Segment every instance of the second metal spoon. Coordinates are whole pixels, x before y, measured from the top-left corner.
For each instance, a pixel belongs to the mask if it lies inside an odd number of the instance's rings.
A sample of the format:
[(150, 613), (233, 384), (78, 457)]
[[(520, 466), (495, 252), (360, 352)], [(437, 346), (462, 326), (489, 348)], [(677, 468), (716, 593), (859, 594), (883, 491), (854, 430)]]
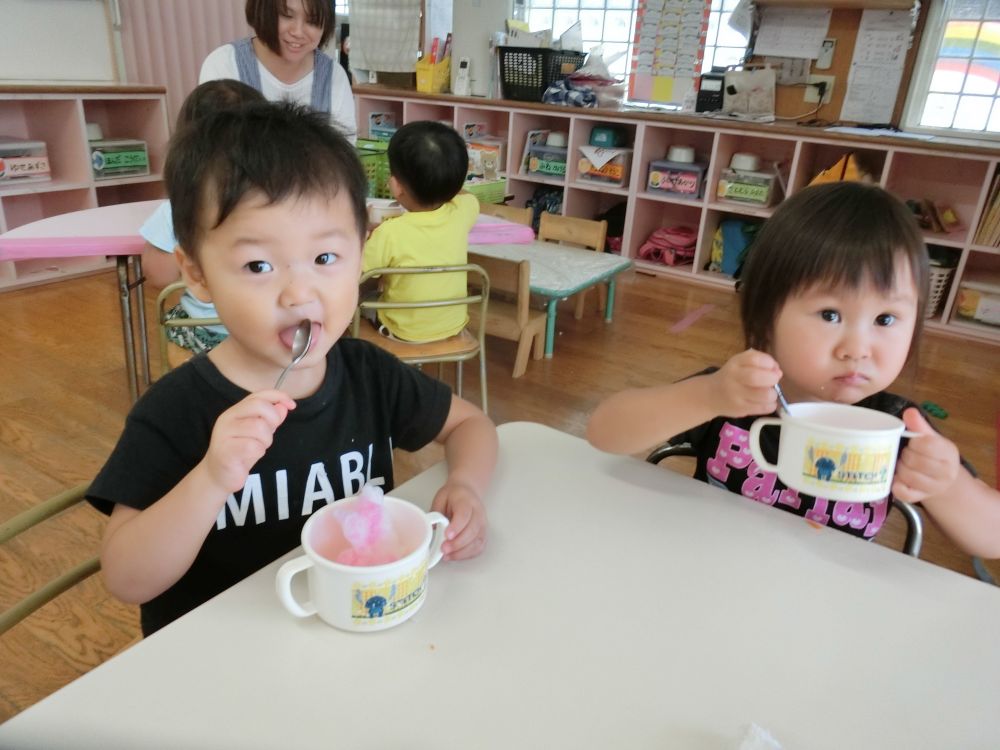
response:
[(279, 390), (286, 376), (294, 366), (298, 364), (308, 352), (311, 345), (312, 337), (312, 325), (310, 320), (304, 319), (299, 324), (295, 331), (292, 346), (292, 360), (284, 369), (279, 376), (274, 388)]

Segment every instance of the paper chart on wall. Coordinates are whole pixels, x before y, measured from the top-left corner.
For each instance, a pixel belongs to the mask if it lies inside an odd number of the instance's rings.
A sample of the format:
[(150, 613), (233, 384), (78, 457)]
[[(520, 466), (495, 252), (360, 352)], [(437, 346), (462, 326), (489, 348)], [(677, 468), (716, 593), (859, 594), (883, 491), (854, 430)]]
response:
[(711, 0), (639, 0), (636, 23), (632, 67), (629, 79), (629, 98), (636, 100), (675, 104), (679, 105), (693, 88), (703, 57)]
[(865, 10), (862, 15), (854, 50), (845, 97), (840, 116), (840, 120), (863, 123), (890, 123), (902, 75), (909, 40), (912, 18), (910, 11), (896, 10)]

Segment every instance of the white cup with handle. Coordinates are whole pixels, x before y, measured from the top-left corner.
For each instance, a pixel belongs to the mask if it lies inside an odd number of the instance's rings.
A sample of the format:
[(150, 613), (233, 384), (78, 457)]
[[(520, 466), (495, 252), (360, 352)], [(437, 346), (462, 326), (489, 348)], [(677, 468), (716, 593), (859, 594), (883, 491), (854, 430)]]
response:
[[(789, 410), (778, 417), (761, 417), (752, 424), (749, 436), (749, 445), (753, 458), (762, 469), (775, 473), (786, 486), (813, 496), (839, 501), (869, 502), (883, 499), (890, 493), (901, 437), (918, 437), (919, 433), (907, 431), (902, 420), (892, 415), (863, 407), (827, 402), (804, 402), (790, 405)], [(769, 425), (779, 426), (780, 432), (777, 465), (764, 458), (760, 446), (761, 429)]]
[[(304, 554), (284, 563), (277, 573), (276, 590), (283, 605), (295, 616), (303, 618), (316, 615), (329, 624), (341, 629), (356, 632), (374, 632), (400, 624), (414, 615), (423, 605), (426, 598), (428, 573), (442, 558), (441, 547), (449, 520), (439, 512), (426, 512), (407, 501), (386, 495), (383, 508), (399, 541), (401, 556), (393, 562), (367, 566), (349, 565), (335, 561), (339, 552), (351, 546), (343, 534), (337, 511), (349, 510), (349, 506), (360, 501), (360, 497), (344, 499), (321, 509), (309, 518), (303, 528), (301, 537)], [(292, 579), (304, 570), (307, 574), (309, 599), (301, 602), (292, 591)]]

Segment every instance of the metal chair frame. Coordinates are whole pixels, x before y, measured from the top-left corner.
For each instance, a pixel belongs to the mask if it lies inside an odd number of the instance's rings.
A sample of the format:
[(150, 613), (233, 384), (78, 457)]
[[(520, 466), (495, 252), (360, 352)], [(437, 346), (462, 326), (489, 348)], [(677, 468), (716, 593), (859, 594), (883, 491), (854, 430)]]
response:
[[(40, 588), (21, 599), (0, 614), (0, 636), (35, 611), (55, 598), (100, 570), (100, 557), (94, 556), (63, 574), (51, 580)], [(18, 535), (84, 500), (89, 483), (79, 485), (56, 495), (0, 524), (0, 544), (5, 543)]]
[[(481, 405), (484, 413), (488, 413), (485, 347), (486, 324), (490, 286), (489, 277), (485, 270), (478, 265), (469, 263), (461, 265), (385, 268), (372, 269), (364, 273), (359, 281), (362, 286), (371, 279), (394, 275), (409, 275), (435, 273), (463, 273), (476, 275), (475, 289), (471, 293), (467, 284), (467, 296), (433, 300), (397, 302), (379, 300), (361, 300), (355, 311), (350, 334), (356, 338), (364, 338), (391, 351), (402, 361), (417, 366), (425, 364), (456, 362), (456, 393), (462, 397), (462, 363), (479, 356), (479, 365)], [(393, 341), (378, 334), (362, 337), (361, 332), (361, 317), (364, 310), (401, 309), (429, 309), (459, 305), (479, 305), (479, 315), (471, 334), (468, 327), (451, 339), (462, 338), (457, 341), (453, 351), (442, 351), (452, 339), (431, 342), (404, 342), (399, 346), (392, 346)]]
[(221, 321), (218, 317), (208, 318), (191, 318), (167, 320), (166, 315), (173, 306), (169, 301), (173, 295), (186, 291), (188, 286), (182, 281), (176, 281), (163, 288), (157, 298), (157, 320), (161, 375), (165, 374), (172, 368), (169, 357), (169, 347), (171, 343), (167, 335), (167, 330), (173, 328), (221, 325)]

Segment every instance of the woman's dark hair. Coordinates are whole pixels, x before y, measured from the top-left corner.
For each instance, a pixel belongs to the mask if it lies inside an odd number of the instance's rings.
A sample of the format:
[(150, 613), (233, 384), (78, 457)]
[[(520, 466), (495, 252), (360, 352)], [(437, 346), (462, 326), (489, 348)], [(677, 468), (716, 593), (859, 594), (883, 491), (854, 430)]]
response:
[(262, 102), (206, 115), (193, 127), (181, 128), (171, 141), (165, 164), (164, 175), (171, 206), (174, 231), (179, 245), (196, 261), (205, 231), (219, 226), (249, 193), (261, 193), (271, 204), (292, 197), (321, 195), (331, 198), (345, 190), (354, 216), (359, 239), (366, 237), (367, 217), (365, 202), (368, 186), (367, 178), (352, 145), (330, 125), (326, 116), (296, 104)]
[(415, 121), (402, 126), (392, 135), (387, 152), (390, 172), (423, 207), (435, 207), (450, 200), (463, 189), (468, 171), (468, 150), (465, 142), (453, 128), (435, 121)]
[(223, 109), (237, 108), (246, 104), (266, 101), (265, 97), (254, 88), (235, 79), (221, 79), (204, 82), (193, 89), (184, 100), (177, 118), (177, 128), (179, 129), (207, 115)]
[(869, 281), (880, 291), (892, 290), (897, 262), (901, 257), (907, 259), (918, 297), (913, 341), (917, 341), (921, 332), (928, 293), (929, 275), (927, 250), (915, 218), (900, 200), (878, 186), (847, 181), (807, 187), (784, 201), (758, 232), (750, 248), (740, 279), (741, 315), (746, 345), (766, 352), (771, 348), (774, 323), (788, 298), (818, 283), (855, 288)]
[[(247, 22), (253, 29), (259, 39), (275, 54), (280, 54), (280, 46), (278, 38), (278, 16), (288, 12), (286, 0), (247, 0), (245, 12)], [(335, 30), (335, 15), (333, 9), (333, 3), (328, 0), (301, 0), (309, 23), (322, 29), (322, 34), (317, 47), (323, 48)]]

